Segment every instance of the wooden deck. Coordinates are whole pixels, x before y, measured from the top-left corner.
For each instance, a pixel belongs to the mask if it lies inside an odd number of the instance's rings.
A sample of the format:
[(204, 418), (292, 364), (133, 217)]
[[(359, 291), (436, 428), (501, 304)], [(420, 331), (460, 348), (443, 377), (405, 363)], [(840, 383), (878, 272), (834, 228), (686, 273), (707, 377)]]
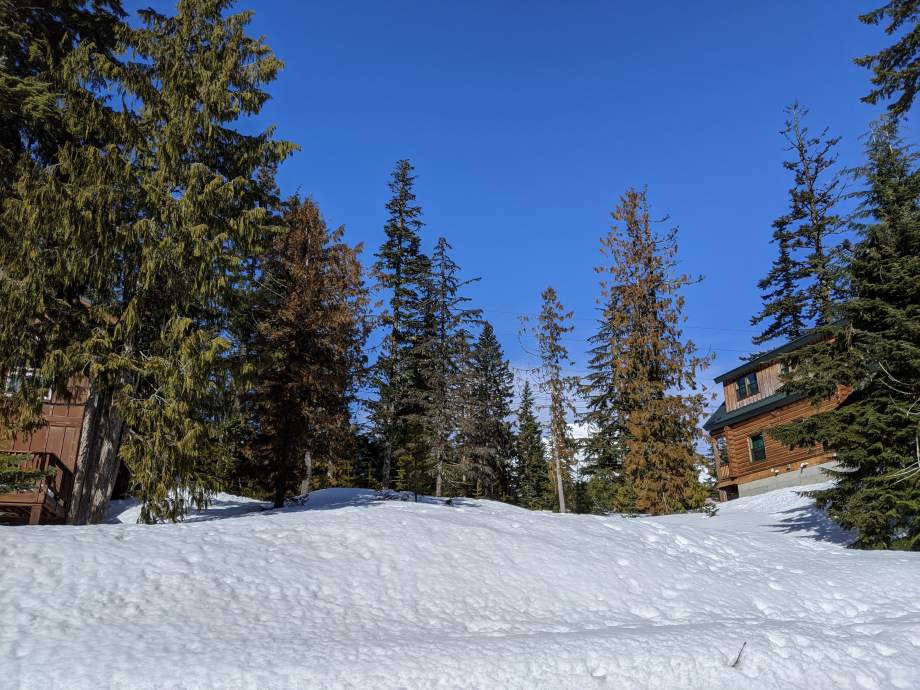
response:
[[(43, 470), (53, 468), (57, 471), (53, 474), (45, 477), (38, 481), (33, 491), (11, 493), (0, 496), (0, 524), (64, 524), (68, 505), (73, 491), (73, 473), (60, 459), (56, 454), (48, 452), (33, 452), (31, 459), (20, 464), (21, 468)], [(0, 450), (1, 454), (24, 454), (16, 451)]]

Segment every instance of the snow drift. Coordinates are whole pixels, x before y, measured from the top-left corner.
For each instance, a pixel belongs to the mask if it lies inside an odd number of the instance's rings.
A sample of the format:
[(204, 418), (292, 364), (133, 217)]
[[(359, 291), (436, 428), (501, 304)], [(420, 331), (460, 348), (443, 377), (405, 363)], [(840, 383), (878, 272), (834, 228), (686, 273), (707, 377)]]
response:
[[(788, 490), (734, 501), (713, 517), (622, 518), (538, 513), (487, 501), (375, 501), (372, 491), (328, 490), (313, 493), (303, 507), (266, 512), (254, 501), (222, 495), (212, 508), (180, 525), (10, 528), (0, 532), (0, 688), (111, 688), (548, 688), (920, 688), (920, 555), (845, 550), (845, 537), (805, 499)], [(112, 509), (109, 522), (135, 521), (137, 508), (125, 503)]]

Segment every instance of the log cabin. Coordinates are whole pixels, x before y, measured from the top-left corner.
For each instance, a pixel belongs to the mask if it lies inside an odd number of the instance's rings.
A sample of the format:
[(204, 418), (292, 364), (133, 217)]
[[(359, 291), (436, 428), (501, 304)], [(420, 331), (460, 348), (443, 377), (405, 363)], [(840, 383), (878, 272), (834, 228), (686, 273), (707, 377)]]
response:
[(820, 443), (811, 448), (790, 448), (771, 438), (765, 431), (771, 426), (795, 422), (839, 406), (853, 389), (839, 384), (837, 393), (817, 408), (802, 395), (782, 392), (779, 376), (786, 371), (785, 366), (776, 360), (779, 356), (817, 341), (814, 335), (805, 335), (715, 378), (715, 382), (723, 384), (724, 402), (703, 426), (713, 447), (715, 460), (716, 486), (723, 501), (738, 497), (755, 495), (781, 488), (819, 483), (828, 480), (823, 470), (836, 467), (835, 455), (825, 453)]
[[(35, 469), (55, 468), (55, 473), (36, 483), (34, 491), (0, 494), (0, 525), (27, 524), (64, 524), (73, 490), (74, 475), (87, 399), (87, 390), (85, 386), (71, 385), (71, 400), (65, 401), (56, 394), (48, 394), (42, 409), (44, 419), (48, 424), (26, 439), (17, 437), (0, 445), (0, 453), (32, 456), (20, 466)], [(17, 385), (15, 376), (7, 377), (4, 393), (9, 395), (11, 386)], [(21, 375), (29, 376), (28, 370)]]

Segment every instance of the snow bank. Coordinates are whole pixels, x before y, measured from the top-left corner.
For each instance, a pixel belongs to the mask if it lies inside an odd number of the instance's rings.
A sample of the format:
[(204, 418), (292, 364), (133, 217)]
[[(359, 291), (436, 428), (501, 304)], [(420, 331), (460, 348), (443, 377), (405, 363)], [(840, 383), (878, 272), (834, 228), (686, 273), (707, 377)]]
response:
[[(845, 536), (789, 489), (735, 501), (714, 517), (622, 518), (537, 513), (486, 501), (375, 501), (367, 490), (315, 491), (304, 506), (267, 512), (245, 499), (221, 497), (214, 508), (181, 525), (11, 528), (0, 531), (0, 688), (260, 688), (547, 688), (920, 688), (920, 557), (916, 554), (844, 550)], [(131, 520), (131, 506), (114, 509), (111, 520)]]

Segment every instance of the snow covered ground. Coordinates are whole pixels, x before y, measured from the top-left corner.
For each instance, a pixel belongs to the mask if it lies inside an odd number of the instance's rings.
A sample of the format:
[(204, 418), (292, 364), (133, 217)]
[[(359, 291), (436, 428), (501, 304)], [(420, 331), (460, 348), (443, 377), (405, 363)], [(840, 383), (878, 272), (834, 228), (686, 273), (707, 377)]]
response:
[[(731, 502), (714, 517), (621, 518), (537, 513), (485, 501), (424, 502), (376, 501), (370, 491), (328, 490), (313, 493), (304, 507), (262, 512), (257, 502), (223, 495), (213, 508), (181, 525), (9, 528), (0, 530), (0, 689), (206, 688), (485, 688), (608, 689), (649, 688), (920, 688), (920, 554), (844, 550), (845, 535), (789, 489)], [(114, 507), (109, 522), (134, 522), (137, 508), (126, 502)]]

